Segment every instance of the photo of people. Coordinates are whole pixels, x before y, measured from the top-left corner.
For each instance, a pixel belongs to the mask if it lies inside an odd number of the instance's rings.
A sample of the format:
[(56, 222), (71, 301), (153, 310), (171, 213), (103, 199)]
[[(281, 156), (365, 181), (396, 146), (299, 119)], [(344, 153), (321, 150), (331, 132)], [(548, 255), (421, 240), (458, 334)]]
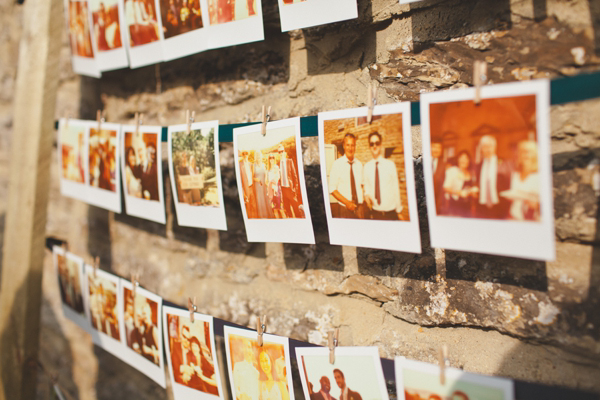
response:
[(203, 27), (201, 4), (200, 0), (159, 0), (161, 13), (163, 34), (165, 39), (192, 31)]
[(207, 397), (222, 398), (221, 382), (212, 329), (212, 317), (194, 313), (194, 322), (190, 321), (189, 311), (168, 307), (164, 308), (164, 317), (166, 329), (165, 343), (169, 361), (169, 370), (171, 374), (175, 399), (198, 398), (198, 392), (202, 392)]
[(439, 366), (397, 357), (395, 362), (396, 368), (396, 379), (398, 399), (405, 400), (512, 400), (514, 396), (513, 382), (504, 378), (491, 377), (474, 374), (453, 368), (445, 368), (445, 382), (442, 386), (440, 379)]
[(83, 297), (81, 283), (81, 264), (72, 258), (69, 258), (64, 254), (56, 254), (56, 258), (60, 293), (63, 304), (69, 306), (72, 310), (81, 315), (84, 315), (84, 310)]
[[(476, 104), (474, 88), (440, 93), (423, 94), (420, 101), (423, 141), (423, 166), (432, 246), (456, 250), (471, 251), (525, 258), (548, 260), (554, 259), (554, 239), (549, 119), (549, 81), (540, 80), (507, 84), (489, 85), (481, 88), (481, 101)], [(536, 238), (536, 246), (531, 245), (532, 238)]]
[(68, 0), (69, 30), (69, 36), (72, 54), (81, 57), (90, 58), (94, 58), (94, 53), (92, 44), (87, 1), (73, 0)]
[(257, 7), (257, 0), (208, 0), (208, 9), (210, 25), (220, 24), (240, 20), (257, 15), (258, 10)]
[(117, 282), (107, 278), (105, 274), (98, 271), (94, 277), (93, 267), (88, 267), (87, 277), (88, 281), (89, 316), (91, 325), (94, 329), (117, 341), (120, 341), (120, 331), (118, 319), (118, 286)]
[(130, 196), (146, 200), (155, 201), (159, 201), (159, 190), (158, 167), (157, 163), (161, 161), (157, 159), (157, 142), (158, 138), (156, 134), (148, 133), (142, 133), (126, 132), (124, 140), (125, 150), (124, 154), (125, 158), (125, 168), (124, 173), (126, 193)]
[(160, 37), (160, 31), (158, 21), (158, 17), (155, 0), (124, 0), (124, 6), (125, 18), (129, 32), (130, 47), (138, 46), (158, 41)]
[(236, 328), (226, 327), (225, 336), (231, 387), (232, 387), (232, 397), (237, 400), (294, 400), (293, 388), (291, 378), (287, 338), (276, 337), (272, 335), (263, 335), (263, 346), (258, 345), (256, 332)]
[(60, 130), (60, 139), (62, 167), (62, 175), (63, 179), (82, 184), (85, 184), (85, 147), (84, 143), (86, 131), (86, 126), (71, 122), (67, 125), (65, 121)]
[(334, 363), (330, 363), (329, 348), (299, 348), (295, 350), (304, 393), (306, 399), (315, 400), (389, 400), (377, 347), (336, 347)]
[(90, 186), (110, 191), (115, 193), (116, 187), (117, 162), (116, 159), (117, 137), (117, 131), (104, 129), (98, 134), (97, 129), (91, 128), (88, 141), (89, 145), (89, 150), (88, 154), (89, 160), (89, 182)]
[(98, 52), (102, 52), (120, 48), (122, 47), (121, 30), (119, 16), (118, 0), (90, 0), (90, 6), (92, 13), (92, 17), (94, 33), (94, 38), (96, 42), (96, 48)]

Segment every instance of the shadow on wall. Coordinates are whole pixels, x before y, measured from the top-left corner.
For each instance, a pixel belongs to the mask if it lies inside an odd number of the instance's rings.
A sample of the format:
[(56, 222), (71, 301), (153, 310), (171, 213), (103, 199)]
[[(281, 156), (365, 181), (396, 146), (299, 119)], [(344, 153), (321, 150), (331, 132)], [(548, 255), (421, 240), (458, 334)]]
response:
[(595, 53), (597, 56), (600, 55), (600, 0), (589, 0), (589, 6), (592, 26), (594, 31), (594, 43)]

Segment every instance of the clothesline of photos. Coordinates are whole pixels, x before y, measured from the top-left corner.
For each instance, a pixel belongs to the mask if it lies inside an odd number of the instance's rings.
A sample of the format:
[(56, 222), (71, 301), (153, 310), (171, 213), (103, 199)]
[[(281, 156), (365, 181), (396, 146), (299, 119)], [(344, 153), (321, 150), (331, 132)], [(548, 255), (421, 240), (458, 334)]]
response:
[[(140, 371), (162, 387), (166, 388), (164, 364), (168, 366), (170, 381), (174, 400), (203, 399), (225, 399), (220, 365), (222, 361), (215, 345), (215, 334), (225, 338), (226, 368), (230, 384), (231, 398), (294, 400), (291, 359), (295, 356), (305, 399), (333, 400), (370, 399), (389, 400), (386, 381), (395, 381), (398, 399), (410, 400), (438, 398), (502, 400), (542, 398), (549, 400), (576, 397), (580, 399), (596, 398), (587, 393), (471, 373), (448, 366), (448, 350), (444, 345), (440, 350), (438, 365), (415, 361), (399, 356), (392, 360), (380, 359), (378, 347), (356, 347), (340, 346), (338, 331), (320, 332), (328, 337), (328, 347), (321, 347), (269, 333), (268, 317), (256, 318), (256, 331), (198, 312), (194, 301), (189, 297), (187, 309), (171, 304), (139, 285), (139, 275), (128, 280), (100, 269), (98, 257), (90, 266), (80, 257), (68, 251), (64, 245), (51, 247), (63, 314), (91, 335), (94, 343)], [(54, 391), (61, 393), (57, 380), (53, 377)]]

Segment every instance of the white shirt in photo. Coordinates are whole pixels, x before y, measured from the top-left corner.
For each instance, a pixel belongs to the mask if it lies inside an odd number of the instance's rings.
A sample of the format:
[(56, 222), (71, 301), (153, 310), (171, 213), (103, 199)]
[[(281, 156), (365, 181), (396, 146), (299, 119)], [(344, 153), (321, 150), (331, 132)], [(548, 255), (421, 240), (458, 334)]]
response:
[[(352, 195), (350, 173), (350, 166), (351, 164), (346, 155), (344, 155), (333, 163), (330, 173), (329, 180), (329, 193), (332, 193), (336, 190), (343, 196), (350, 201), (352, 201)], [(363, 203), (363, 194), (361, 186), (363, 169), (362, 163), (355, 158), (352, 162), (352, 169), (354, 174), (358, 203)], [(338, 201), (332, 198), (331, 202), (336, 202)]]
[[(399, 186), (398, 176), (396, 166), (393, 161), (380, 156), (379, 158), (371, 160), (365, 164), (363, 172), (363, 182), (365, 195), (368, 195), (373, 201), (373, 209), (382, 212), (394, 211), (401, 214), (402, 208)], [(376, 166), (379, 173), (380, 204), (378, 204), (375, 196), (376, 178)]]
[(489, 185), (490, 198), (489, 203), (494, 204), (498, 204), (499, 202), (496, 184), (497, 182), (498, 160), (496, 154), (488, 159), (484, 159), (481, 168), (480, 180), (479, 203), (483, 205), (488, 204), (488, 186)]

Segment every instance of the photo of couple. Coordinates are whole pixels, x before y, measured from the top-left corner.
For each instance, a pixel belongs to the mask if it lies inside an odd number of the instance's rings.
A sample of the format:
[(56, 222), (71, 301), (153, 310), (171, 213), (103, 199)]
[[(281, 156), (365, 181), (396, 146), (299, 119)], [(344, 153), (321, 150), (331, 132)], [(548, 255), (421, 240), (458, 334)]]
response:
[(160, 160), (157, 160), (157, 134), (149, 133), (141, 133), (126, 132), (124, 141), (125, 149), (124, 155), (125, 159), (125, 170), (124, 172), (126, 192), (129, 196), (142, 199), (154, 201), (159, 201), (159, 188), (158, 171)]
[(117, 283), (105, 278), (99, 274), (94, 276), (93, 267), (88, 267), (88, 274), (89, 304), (90, 318), (92, 327), (98, 331), (103, 333), (120, 342), (120, 333), (117, 315)]
[(98, 134), (97, 129), (91, 128), (89, 138), (89, 182), (90, 186), (99, 188), (114, 192), (116, 189), (116, 159), (117, 132), (112, 130), (102, 130)]
[(117, 0), (91, 0), (92, 17), (94, 30), (94, 36), (96, 43), (96, 47), (99, 52), (120, 48), (122, 47), (120, 22), (119, 21), (119, 9)]
[(160, 0), (160, 5), (163, 33), (165, 39), (192, 31), (203, 27), (201, 5), (200, 0)]
[(405, 170), (402, 114), (387, 114), (373, 117), (372, 123), (368, 124), (365, 117), (324, 120), (325, 157), (329, 197), (332, 218), (338, 218), (406, 221), (410, 220), (408, 209), (406, 203), (407, 195)]
[(123, 287), (124, 303), (124, 325), (126, 345), (138, 354), (156, 365), (160, 365), (161, 349), (159, 344), (161, 339), (158, 324), (158, 306), (157, 302), (150, 300), (137, 292), (134, 300), (131, 289)]
[(538, 148), (536, 126), (536, 96), (525, 96), (483, 99), (478, 106), (472, 101), (462, 101), (432, 104), (430, 108), (432, 169), (436, 212), (438, 216), (540, 222), (540, 178), (538, 172)]

